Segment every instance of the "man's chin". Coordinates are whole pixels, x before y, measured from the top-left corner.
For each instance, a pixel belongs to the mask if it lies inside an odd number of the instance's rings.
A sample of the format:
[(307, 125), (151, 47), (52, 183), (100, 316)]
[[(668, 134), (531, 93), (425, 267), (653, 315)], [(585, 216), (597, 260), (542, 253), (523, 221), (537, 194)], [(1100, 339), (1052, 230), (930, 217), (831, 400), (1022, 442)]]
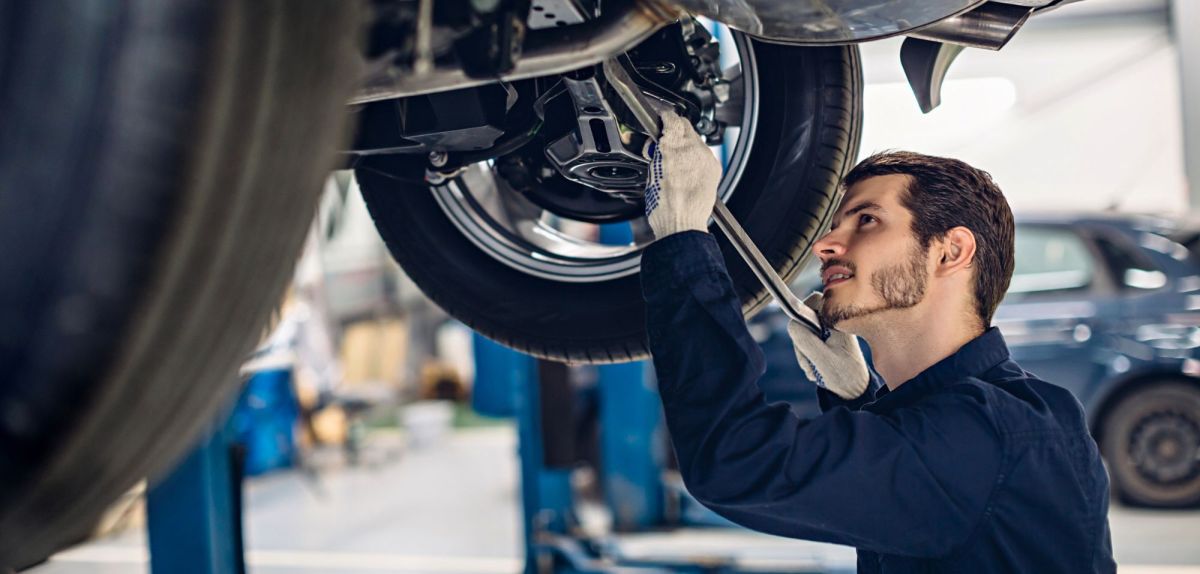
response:
[(832, 322), (829, 326), (843, 332), (851, 334), (858, 335), (858, 327), (860, 327), (864, 316), (862, 315), (855, 315), (855, 316), (839, 319)]
[(831, 304), (831, 300), (827, 299), (824, 302), (824, 306), (820, 313), (820, 317), (823, 323), (827, 326), (843, 330), (847, 321), (853, 321), (857, 314), (857, 310), (849, 309)]
[(826, 325), (843, 332), (858, 335), (860, 329), (866, 326), (871, 320), (872, 316), (887, 309), (883, 308), (862, 308), (854, 306), (835, 306), (827, 313), (823, 308), (822, 319)]

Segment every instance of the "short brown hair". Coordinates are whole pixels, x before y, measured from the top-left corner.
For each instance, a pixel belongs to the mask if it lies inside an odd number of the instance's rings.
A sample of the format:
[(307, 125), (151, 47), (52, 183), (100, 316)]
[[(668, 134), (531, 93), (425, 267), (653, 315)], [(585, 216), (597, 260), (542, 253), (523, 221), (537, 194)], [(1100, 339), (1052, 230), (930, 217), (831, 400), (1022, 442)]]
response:
[(913, 231), (922, 249), (927, 250), (932, 240), (942, 238), (952, 227), (963, 226), (970, 230), (976, 238), (974, 299), (977, 313), (985, 329), (989, 326), (994, 312), (1008, 289), (1014, 267), (1014, 223), (1010, 206), (989, 174), (958, 160), (904, 151), (889, 151), (875, 154), (861, 161), (843, 179), (843, 185), (848, 188), (867, 178), (884, 175), (900, 174), (909, 176), (909, 183), (900, 203), (913, 213)]

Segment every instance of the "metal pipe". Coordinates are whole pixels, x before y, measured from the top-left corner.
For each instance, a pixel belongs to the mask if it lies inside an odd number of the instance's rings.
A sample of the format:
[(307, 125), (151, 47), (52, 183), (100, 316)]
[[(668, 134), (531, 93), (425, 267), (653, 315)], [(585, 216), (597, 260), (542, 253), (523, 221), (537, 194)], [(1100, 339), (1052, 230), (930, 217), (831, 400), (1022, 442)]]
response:
[(503, 80), (509, 81), (562, 73), (597, 64), (609, 57), (629, 50), (681, 16), (680, 10), (657, 0), (640, 0), (615, 6), (596, 19), (579, 25), (550, 29), (529, 33), (521, 56), (513, 70), (494, 78), (470, 78), (458, 67), (437, 67), (423, 74), (389, 65), (367, 77), (359, 91), (349, 99), (351, 105), (476, 86)]
[(999, 50), (1013, 37), (1034, 10), (1034, 7), (988, 2), (970, 11), (942, 20), (908, 33), (908, 36), (926, 40), (992, 50)]

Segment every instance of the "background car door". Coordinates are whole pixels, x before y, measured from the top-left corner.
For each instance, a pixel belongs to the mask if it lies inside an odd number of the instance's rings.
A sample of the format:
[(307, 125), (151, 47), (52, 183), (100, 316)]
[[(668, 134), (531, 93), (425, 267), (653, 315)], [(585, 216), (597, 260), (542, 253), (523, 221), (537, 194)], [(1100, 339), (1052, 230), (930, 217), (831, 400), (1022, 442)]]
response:
[(1003, 333), (1013, 356), (1025, 369), (1045, 380), (1069, 389), (1082, 401), (1086, 401), (1106, 367), (1098, 336), (1117, 311), (1116, 296), (1096, 247), (1071, 225), (1033, 225), (1023, 224), (1016, 227), (1016, 266), (1007, 296), (997, 311), (994, 323)]

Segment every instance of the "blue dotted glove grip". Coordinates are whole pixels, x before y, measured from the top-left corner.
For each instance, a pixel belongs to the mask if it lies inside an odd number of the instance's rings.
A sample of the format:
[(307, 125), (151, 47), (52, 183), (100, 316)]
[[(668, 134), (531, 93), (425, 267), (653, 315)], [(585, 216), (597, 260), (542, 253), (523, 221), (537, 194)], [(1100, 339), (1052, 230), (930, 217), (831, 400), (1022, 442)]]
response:
[(649, 155), (651, 156), (650, 171), (647, 186), (645, 190), (645, 213), (647, 217), (658, 207), (659, 201), (659, 195), (663, 178), (662, 158), (659, 147), (656, 143), (651, 143), (649, 149)]

